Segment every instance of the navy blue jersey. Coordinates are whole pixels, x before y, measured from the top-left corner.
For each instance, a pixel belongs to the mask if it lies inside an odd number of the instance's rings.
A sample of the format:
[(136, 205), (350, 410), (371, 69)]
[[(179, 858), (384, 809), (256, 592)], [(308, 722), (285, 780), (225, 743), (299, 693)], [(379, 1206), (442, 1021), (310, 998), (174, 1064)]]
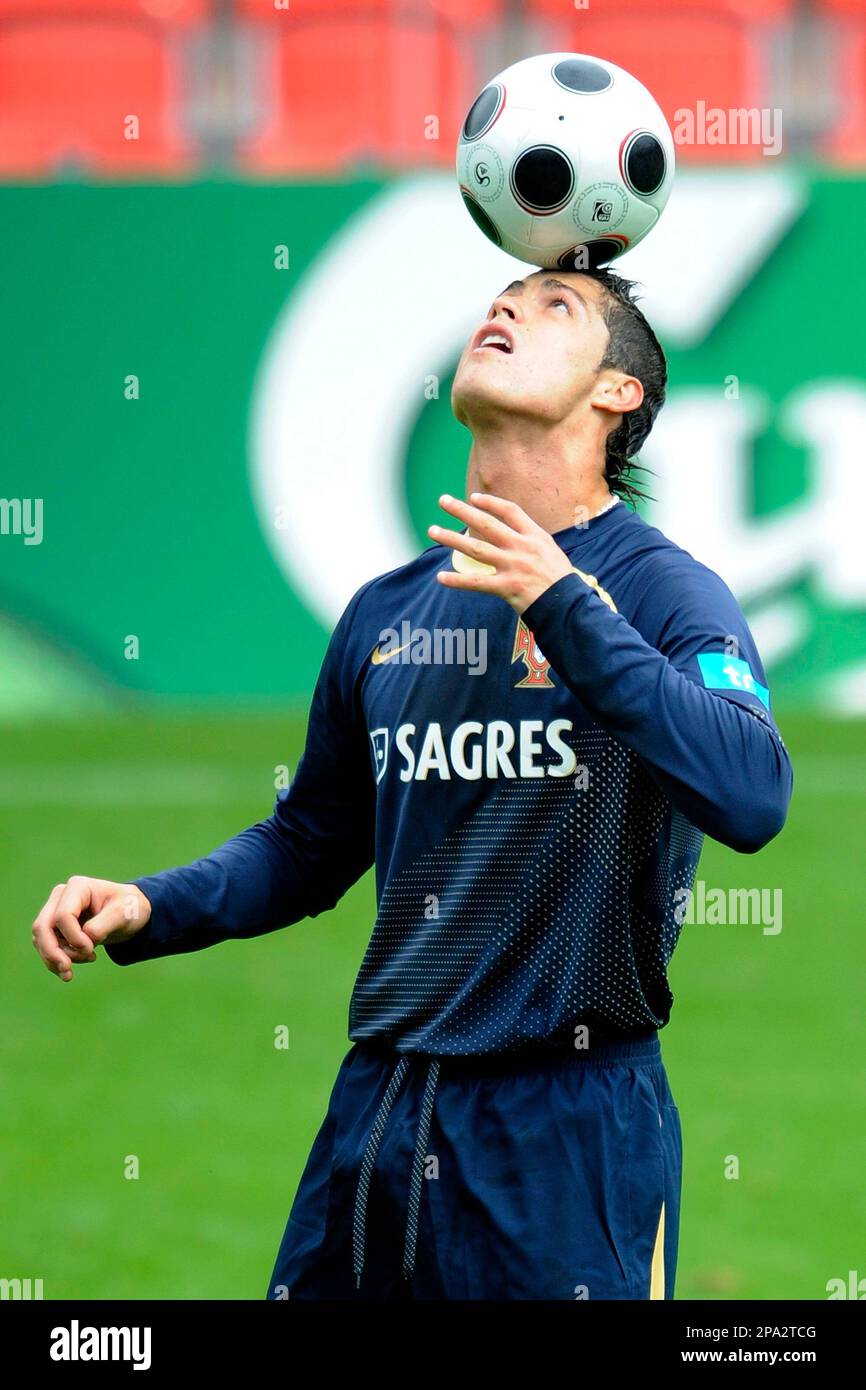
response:
[(332, 637), (311, 704), (305, 749), (291, 787), (278, 796), (274, 814), (197, 863), (136, 880), (154, 908), (150, 923), (128, 942), (106, 948), (123, 965), (266, 932), (328, 909), (375, 862), (378, 913), (350, 1002), (350, 1038), (380, 1038), (399, 1050), (450, 1056), (562, 1045), (584, 1023), (595, 1038), (617, 1039), (665, 1025), (673, 1002), (666, 975), (705, 832), (743, 852), (759, 849), (783, 824), (793, 783), (790, 762), (770, 711), (766, 677), (741, 609), (722, 580), (620, 502), (594, 520), (554, 536), (575, 567), (519, 616), (499, 597), (445, 588), (435, 572), (456, 562), (450, 549), (437, 546), (363, 587), (349, 603)]

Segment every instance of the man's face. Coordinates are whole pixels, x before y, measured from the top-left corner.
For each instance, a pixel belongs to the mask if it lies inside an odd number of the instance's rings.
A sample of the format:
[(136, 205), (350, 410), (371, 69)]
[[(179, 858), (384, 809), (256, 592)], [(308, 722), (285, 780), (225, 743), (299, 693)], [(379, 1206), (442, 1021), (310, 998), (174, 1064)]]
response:
[(467, 343), (458, 366), (452, 392), (452, 408), (457, 419), (467, 425), (502, 413), (520, 415), (554, 423), (565, 420), (590, 400), (608, 340), (608, 330), (600, 309), (605, 291), (598, 282), (580, 273), (540, 270), (512, 283), (494, 300), (487, 317)]

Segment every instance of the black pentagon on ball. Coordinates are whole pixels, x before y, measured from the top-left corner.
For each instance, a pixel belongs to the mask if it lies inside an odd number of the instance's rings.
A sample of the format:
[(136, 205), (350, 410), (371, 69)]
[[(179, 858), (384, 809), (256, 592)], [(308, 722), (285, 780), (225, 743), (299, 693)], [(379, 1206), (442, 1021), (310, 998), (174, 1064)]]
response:
[(470, 215), (478, 227), (497, 247), (501, 246), (501, 237), (495, 225), (486, 212), (467, 190), (461, 187), (461, 194), (465, 205)]
[(664, 179), (666, 171), (666, 156), (663, 146), (656, 136), (648, 132), (639, 132), (630, 137), (624, 152), (622, 166), (624, 179), (632, 191), (641, 196), (649, 196), (658, 190)]
[(473, 103), (466, 117), (462, 128), (461, 137), (463, 141), (477, 140), (490, 128), (504, 104), (504, 89), (498, 84), (494, 83), (485, 88)]
[(560, 256), (557, 263), (559, 268), (566, 271), (577, 271), (598, 269), (623, 251), (624, 247), (622, 243), (612, 238), (606, 238), (595, 240), (572, 247)]
[(612, 84), (613, 76), (603, 65), (588, 58), (567, 58), (559, 61), (552, 69), (552, 76), (557, 83), (569, 91), (586, 94), (597, 93), (608, 89)]
[(553, 212), (564, 206), (573, 191), (574, 183), (574, 171), (571, 162), (561, 150), (549, 145), (536, 145), (520, 153), (512, 168), (510, 182), (515, 198), (526, 210), (543, 214)]

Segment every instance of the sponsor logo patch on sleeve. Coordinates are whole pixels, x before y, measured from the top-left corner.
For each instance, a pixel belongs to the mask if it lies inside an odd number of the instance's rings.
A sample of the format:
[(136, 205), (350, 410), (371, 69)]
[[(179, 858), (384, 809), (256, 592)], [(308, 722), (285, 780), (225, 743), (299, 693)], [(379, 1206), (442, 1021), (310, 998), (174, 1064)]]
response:
[(753, 695), (769, 710), (770, 706), (769, 690), (755, 679), (746, 660), (728, 656), (722, 652), (707, 652), (698, 654), (697, 659), (705, 687), (711, 689), (734, 690)]

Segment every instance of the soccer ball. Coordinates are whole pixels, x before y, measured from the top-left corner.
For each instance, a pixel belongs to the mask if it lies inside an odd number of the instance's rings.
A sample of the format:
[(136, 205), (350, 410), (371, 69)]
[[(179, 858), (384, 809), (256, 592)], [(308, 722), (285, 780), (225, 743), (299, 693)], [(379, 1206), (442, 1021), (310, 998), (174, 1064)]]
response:
[(579, 270), (602, 266), (635, 245), (652, 229), (667, 203), (674, 176), (675, 158), (672, 134), (661, 109), (646, 88), (626, 70), (593, 56), (554, 52), (518, 61), (494, 78), (476, 98), (463, 123), (457, 150), (457, 175), (464, 203), (479, 228), (498, 246), (518, 258), (537, 266)]

